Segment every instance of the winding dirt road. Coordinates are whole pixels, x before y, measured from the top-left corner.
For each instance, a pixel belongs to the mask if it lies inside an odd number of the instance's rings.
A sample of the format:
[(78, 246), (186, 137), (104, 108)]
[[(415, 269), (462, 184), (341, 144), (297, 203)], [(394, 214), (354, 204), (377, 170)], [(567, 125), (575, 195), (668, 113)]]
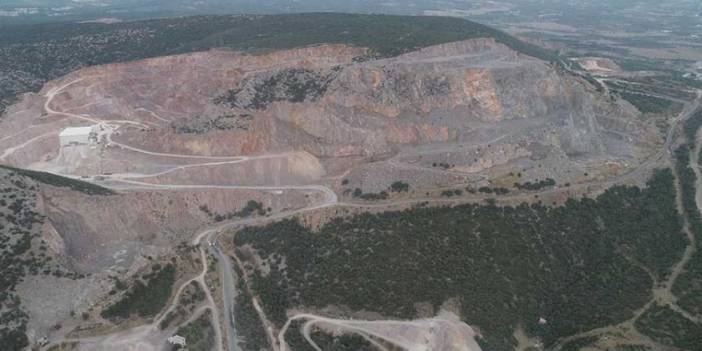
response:
[(239, 351), (238, 340), (239, 340), (236, 328), (235, 313), (236, 285), (234, 278), (235, 275), (232, 268), (229, 258), (223, 254), (215, 239), (209, 249), (217, 259), (220, 266), (220, 274), (222, 281), (222, 295), (224, 314), (224, 321), (227, 332), (227, 350), (234, 351)]
[(446, 350), (465, 351), (481, 351), (480, 347), (475, 340), (476, 333), (471, 327), (464, 323), (456, 316), (447, 317), (448, 313), (444, 313), (430, 319), (408, 320), (362, 320), (329, 318), (307, 313), (297, 314), (288, 319), (277, 335), (278, 347), (276, 351), (290, 351), (285, 340), (286, 333), (292, 322), (304, 320), (302, 334), (306, 341), (317, 351), (323, 351), (314, 341), (311, 336), (312, 328), (317, 327), (337, 334), (346, 333), (360, 336), (382, 350), (387, 348), (417, 351)]
[[(168, 313), (174, 309), (185, 286), (195, 281), (206, 291), (207, 306), (212, 312), (218, 351), (223, 349), (222, 339), (226, 335), (226, 350), (238, 351), (238, 340), (234, 322), (234, 301), (236, 293), (231, 264), (216, 243), (217, 234), (225, 230), (262, 222), (286, 218), (302, 213), (333, 206), (386, 207), (400, 203), (412, 203), (438, 199), (415, 199), (384, 203), (375, 205), (339, 203), (336, 193), (324, 185), (263, 186), (154, 184), (132, 180), (136, 178), (154, 177), (187, 168), (243, 162), (259, 158), (285, 157), (285, 154), (256, 156), (206, 156), (175, 154), (154, 152), (115, 142), (108, 132), (106, 141), (123, 149), (152, 156), (210, 160), (217, 161), (179, 166), (153, 174), (127, 174), (115, 175), (109, 180), (122, 185), (107, 185), (116, 190), (131, 191), (150, 189), (176, 190), (181, 189), (235, 189), (273, 191), (312, 191), (324, 193), (323, 199), (316, 204), (290, 211), (283, 212), (266, 217), (229, 221), (202, 231), (194, 236), (193, 243), (200, 246), (203, 268), (199, 275), (189, 280), (178, 288), (174, 299), (153, 323), (114, 334), (99, 337), (61, 340), (101, 345), (126, 345), (135, 350), (154, 350), (153, 342), (162, 341), (163, 334), (158, 331), (158, 325)], [(376, 345), (379, 340), (407, 349), (425, 349), (416, 341), (393, 338), (378, 331), (376, 327), (428, 327), (431, 332), (440, 321), (369, 321), (337, 320), (309, 314), (300, 314), (292, 317), (274, 339), (277, 351), (286, 351), (285, 333), (293, 320), (307, 320), (303, 329), (305, 337), (312, 347), (319, 349), (309, 336), (311, 328), (316, 324), (331, 326), (360, 335)], [(658, 162), (672, 150), (678, 124), (688, 118), (699, 109), (702, 92), (698, 90), (696, 100), (687, 106), (673, 121), (666, 137), (664, 147), (638, 167), (621, 177), (631, 177), (649, 165)], [(74, 118), (96, 124), (101, 123), (120, 125), (131, 125), (148, 128), (145, 124), (133, 121), (117, 120), (99, 120), (88, 116), (53, 110), (51, 106), (54, 98), (66, 88), (82, 80), (78, 79), (59, 87), (52, 88), (47, 92), (44, 107), (47, 113)], [(217, 258), (222, 274), (224, 306), (224, 312), (219, 310), (205, 281), (207, 269), (207, 250)], [(697, 179), (698, 192), (696, 196), (698, 207), (702, 209), (702, 179), (696, 157), (691, 156)], [(678, 265), (681, 270), (695, 249), (691, 250)], [(679, 272), (664, 284), (668, 292)], [(49, 133), (27, 140), (26, 145), (54, 133)], [(220, 315), (224, 315), (226, 332), (222, 332), (219, 320)], [(694, 155), (699, 153), (702, 143), (698, 137)], [(609, 327), (589, 333), (599, 335), (607, 331)], [(15, 149), (2, 153), (0, 160), (10, 155)], [(467, 350), (477, 351), (481, 349), (476, 345)], [(255, 308), (262, 313), (259, 303)], [(454, 202), (463, 200), (437, 200)], [(573, 338), (591, 334), (584, 333)], [(604, 183), (616, 182), (619, 178)], [(110, 346), (104, 350), (116, 349)], [(652, 302), (643, 307), (647, 309)]]
[[(638, 331), (635, 325), (637, 320), (655, 304), (669, 307), (693, 323), (702, 323), (702, 316), (695, 316), (681, 308), (677, 303), (677, 299), (672, 291), (673, 286), (697, 250), (697, 238), (692, 230), (688, 219), (683, 215), (684, 224), (683, 231), (689, 240), (682, 257), (671, 269), (671, 273), (665, 281), (660, 282), (653, 277), (654, 284), (651, 288), (652, 297), (646, 304), (632, 314), (632, 318), (615, 325), (611, 325), (583, 332), (561, 339), (553, 349), (558, 350), (566, 344), (571, 341), (588, 337), (596, 337), (604, 335), (627, 335), (655, 350), (678, 350), (659, 343)], [(702, 216), (702, 173), (699, 163), (699, 157), (702, 150), (702, 127), (696, 132), (693, 151), (689, 156), (689, 164), (695, 174), (695, 185), (696, 189), (695, 200), (698, 210)], [(672, 152), (679, 124), (689, 118), (700, 109), (700, 100), (702, 96), (702, 90), (697, 90), (697, 97), (695, 101), (687, 106), (676, 119), (667, 136), (665, 146), (661, 152)], [(682, 190), (678, 173), (674, 172), (675, 178), (677, 206), (680, 213), (684, 213), (682, 201)]]

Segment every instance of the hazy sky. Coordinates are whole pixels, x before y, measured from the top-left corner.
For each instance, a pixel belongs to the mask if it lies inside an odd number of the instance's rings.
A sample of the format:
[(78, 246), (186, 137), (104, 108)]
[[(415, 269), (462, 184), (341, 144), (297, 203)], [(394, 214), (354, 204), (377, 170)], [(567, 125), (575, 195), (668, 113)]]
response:
[(276, 13), (326, 11), (372, 13), (449, 15), (469, 18), (490, 23), (541, 20), (581, 23), (585, 21), (596, 21), (606, 17), (610, 19), (620, 17), (625, 21), (636, 21), (640, 14), (648, 13), (687, 17), (693, 17), (702, 11), (702, 1), (698, 0), (288, 0), (80, 0), (0, 0), (0, 24), (24, 22), (68, 21), (101, 17), (114, 17), (127, 20), (141, 18), (202, 14), (253, 13)]

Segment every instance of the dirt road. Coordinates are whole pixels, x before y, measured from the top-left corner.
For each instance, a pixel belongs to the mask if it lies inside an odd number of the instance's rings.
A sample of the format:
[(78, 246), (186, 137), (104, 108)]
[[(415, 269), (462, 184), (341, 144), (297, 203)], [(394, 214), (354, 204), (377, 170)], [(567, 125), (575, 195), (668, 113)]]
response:
[(312, 339), (311, 334), (314, 327), (333, 332), (337, 335), (341, 333), (360, 336), (381, 350), (390, 348), (395, 349), (423, 351), (440, 350), (473, 351), (481, 351), (480, 347), (475, 340), (476, 332), (452, 313), (443, 312), (438, 316), (430, 319), (408, 320), (370, 320), (336, 319), (305, 313), (296, 314), (289, 319), (277, 335), (278, 351), (290, 351), (285, 339), (286, 332), (293, 321), (305, 321), (302, 327), (302, 334), (306, 341), (317, 351), (323, 351)]
[[(65, 341), (78, 341), (83, 345), (92, 345), (94, 350), (157, 350), (163, 342), (164, 334), (158, 328), (158, 324), (168, 312), (174, 309), (184, 286), (193, 281), (201, 285), (206, 293), (207, 305), (212, 311), (218, 350), (224, 349), (222, 329), (218, 317), (223, 316), (225, 321), (226, 347), (227, 351), (238, 351), (234, 314), (236, 290), (231, 262), (216, 244), (216, 234), (224, 230), (291, 217), (301, 213), (333, 206), (386, 207), (402, 203), (429, 201), (469, 202), (471, 200), (415, 199), (371, 205), (339, 203), (336, 193), (324, 185), (263, 186), (151, 184), (130, 179), (159, 176), (180, 169), (243, 162), (259, 157), (284, 157), (280, 155), (248, 156), (203, 156), (152, 152), (113, 141), (109, 132), (107, 142), (129, 151), (155, 156), (210, 160), (217, 161), (179, 166), (162, 172), (144, 175), (132, 174), (114, 175), (110, 182), (119, 183), (107, 186), (124, 191), (137, 191), (145, 189), (175, 190), (180, 189), (237, 189), (271, 191), (311, 191), (324, 193), (323, 199), (315, 204), (298, 209), (279, 213), (270, 216), (230, 221), (202, 231), (194, 236), (192, 244), (200, 244), (203, 269), (199, 275), (178, 288), (175, 299), (153, 323), (110, 335)], [(310, 329), (316, 325), (330, 326), (359, 335), (373, 343), (379, 340), (407, 349), (418, 350), (438, 349), (440, 340), (433, 336), (448, 322), (440, 320), (402, 321), (375, 321), (337, 320), (309, 314), (300, 314), (291, 318), (277, 335), (277, 342), (273, 342), (279, 351), (286, 351), (285, 332), (293, 320), (307, 320), (303, 329), (306, 338), (311, 346), (319, 350), (309, 336)], [(698, 91), (698, 98), (686, 107), (674, 120), (661, 150), (631, 172), (598, 184), (610, 185), (626, 177), (632, 177), (652, 164), (657, 164), (670, 151), (675, 140), (675, 131), (679, 123), (687, 119), (699, 108), (702, 92)], [(218, 259), (223, 288), (224, 310), (220, 311), (205, 281), (208, 251)], [(44, 107), (47, 113), (75, 118), (92, 123), (123, 124), (149, 127), (139, 122), (115, 120), (103, 121), (88, 116), (52, 110), (52, 100), (67, 87), (81, 80), (77, 80), (49, 90)], [(417, 335), (423, 335), (422, 339), (398, 339), (385, 332), (389, 328), (417, 328)], [(696, 172), (698, 191), (696, 201), (702, 205), (702, 179), (696, 158), (691, 156)], [(473, 336), (471, 328), (459, 324), (463, 334)], [(465, 350), (478, 351), (480, 347), (475, 344)], [(596, 332), (589, 331), (595, 335), (606, 332), (610, 326)], [(698, 139), (695, 155), (699, 152), (702, 142)], [(551, 189), (547, 192), (566, 191), (568, 189)], [(684, 257), (679, 266), (683, 268), (686, 262)], [(261, 313), (263, 312), (258, 304), (254, 307)], [(632, 320), (625, 322), (633, 327)], [(674, 278), (666, 286), (672, 286)], [(7, 150), (1, 155), (6, 158)]]
[[(672, 289), (676, 281), (696, 251), (697, 238), (691, 229), (688, 219), (683, 216), (684, 222), (683, 230), (688, 239), (688, 244), (680, 260), (673, 266), (670, 274), (665, 281), (659, 282), (655, 281), (651, 289), (652, 297), (647, 303), (634, 313), (631, 318), (618, 324), (606, 326), (580, 333), (561, 339), (554, 349), (558, 350), (567, 343), (571, 341), (588, 337), (595, 337), (604, 335), (617, 336), (626, 336), (646, 345), (655, 350), (677, 350), (675, 348), (660, 344), (637, 330), (635, 326), (636, 321), (654, 304), (669, 306), (673, 310), (694, 323), (702, 323), (702, 316), (695, 316), (680, 308), (676, 302), (677, 298), (673, 294)], [(695, 200), (698, 210), (702, 212), (702, 174), (699, 163), (699, 156), (702, 149), (702, 129), (699, 129), (694, 140), (694, 148), (689, 157), (689, 165), (694, 170), (696, 191)], [(697, 99), (685, 108), (676, 119), (668, 134), (663, 152), (672, 152), (678, 129), (678, 124), (689, 118), (700, 109), (701, 90), (697, 90)], [(679, 210), (683, 214), (682, 201), (682, 190), (678, 175), (675, 171), (675, 181)]]

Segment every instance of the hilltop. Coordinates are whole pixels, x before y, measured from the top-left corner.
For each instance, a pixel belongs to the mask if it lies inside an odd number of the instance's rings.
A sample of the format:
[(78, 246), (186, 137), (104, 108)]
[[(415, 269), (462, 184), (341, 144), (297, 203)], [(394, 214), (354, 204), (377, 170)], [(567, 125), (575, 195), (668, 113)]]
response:
[(82, 67), (218, 48), (249, 51), (284, 49), (324, 43), (340, 43), (371, 48), (373, 54), (386, 57), (437, 44), (474, 38), (493, 38), (527, 54), (547, 59), (553, 59), (550, 53), (532, 45), (524, 43), (502, 32), (477, 23), (455, 18), (319, 13), (309, 14), (206, 16), (160, 19), (108, 24), (100, 23), (57, 23), (27, 26), (0, 26), (0, 86), (0, 113), (18, 94), (38, 90), (44, 83)]

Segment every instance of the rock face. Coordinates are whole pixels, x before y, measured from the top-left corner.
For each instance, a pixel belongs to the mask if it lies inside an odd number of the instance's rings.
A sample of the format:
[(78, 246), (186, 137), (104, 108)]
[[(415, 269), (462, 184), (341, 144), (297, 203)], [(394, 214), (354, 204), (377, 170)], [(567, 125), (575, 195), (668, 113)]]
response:
[[(357, 63), (352, 60), (364, 53), (359, 49), (333, 45), (286, 51), (257, 56), (214, 51), (91, 68), (74, 73), (62, 81), (81, 77), (82, 81), (70, 87), (59, 101), (65, 107), (81, 106), (99, 99), (96, 104), (79, 109), (87, 114), (116, 119), (127, 116), (158, 124), (168, 121), (172, 128), (157, 126), (156, 130), (130, 136), (136, 142), (163, 151), (187, 150), (209, 154), (243, 154), (285, 149), (304, 150), (321, 157), (368, 156), (388, 152), (392, 145), (460, 141), (470, 138), (469, 132), (510, 120), (540, 120), (552, 124), (559, 129), (559, 140), (568, 154), (594, 154), (634, 151), (609, 149), (598, 129), (603, 123), (622, 132), (633, 132), (627, 125), (635, 121), (632, 113), (596, 97), (587, 85), (541, 61), (520, 54), (490, 39), (478, 39), (431, 47), (394, 58)], [(190, 132), (188, 128), (176, 128), (183, 119), (195, 124), (203, 119), (215, 137)], [(162, 143), (174, 133), (178, 135), (179, 143)], [(612, 124), (612, 115), (620, 122)]]
[[(249, 155), (289, 152), (304, 152), (320, 160), (322, 169), (312, 172), (320, 176), (348, 171), (334, 159), (375, 161), (386, 159), (410, 148), (440, 146), (443, 159), (434, 157), (435, 163), (459, 158), (454, 171), (469, 174), (524, 158), (543, 159), (552, 155), (581, 164), (608, 161), (633, 164), (650, 153), (659, 136), (624, 105), (598, 93), (587, 83), (543, 61), (518, 53), (491, 39), (475, 39), (430, 47), (392, 58), (368, 60), (365, 49), (338, 45), (326, 45), (255, 55), (223, 51), (211, 51), (93, 67), (77, 71), (47, 85), (40, 95), (62, 87), (51, 103), (53, 109), (104, 120), (128, 120), (142, 123), (145, 127), (124, 127), (112, 138), (117, 142), (153, 152), (216, 156)], [(26, 150), (33, 160), (9, 157), (15, 165), (26, 166), (55, 157), (55, 150), (38, 155)], [(292, 174), (290, 178), (310, 183), (316, 176)], [(502, 144), (500, 153), (484, 151), (491, 144)], [(5, 123), (16, 123), (12, 113)], [(32, 123), (37, 125), (47, 123), (40, 119)]]

